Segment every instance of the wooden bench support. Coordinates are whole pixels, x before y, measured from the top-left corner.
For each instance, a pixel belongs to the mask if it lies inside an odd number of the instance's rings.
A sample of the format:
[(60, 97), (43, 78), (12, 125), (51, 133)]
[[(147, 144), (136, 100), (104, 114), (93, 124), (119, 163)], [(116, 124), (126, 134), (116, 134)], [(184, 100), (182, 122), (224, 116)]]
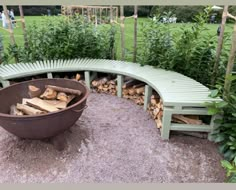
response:
[(97, 72), (93, 72), (91, 76), (90, 77), (90, 83), (95, 79), (97, 78)]
[(214, 115), (211, 117), (210, 127), (211, 126), (212, 127), (212, 131), (208, 134), (208, 139), (209, 141), (213, 141), (212, 137), (211, 136), (211, 135), (215, 128), (216, 130), (217, 126), (218, 128), (220, 124), (213, 122), (217, 119), (222, 119), (222, 116), (218, 114)]
[(90, 89), (89, 90), (91, 89), (90, 84), (90, 80), (91, 82), (90, 77), (90, 72), (89, 71), (85, 71), (84, 73), (85, 81), (86, 86)]
[(163, 113), (162, 124), (161, 132), (161, 136), (163, 140), (168, 140), (169, 138), (170, 131), (171, 125), (172, 109), (170, 108), (164, 107)]
[(3, 88), (9, 86), (10, 86), (10, 81), (6, 80), (5, 81), (1, 81)]
[(122, 96), (122, 87), (124, 83), (124, 76), (122, 75), (117, 75), (117, 96), (121, 98)]
[(48, 79), (52, 79), (53, 77), (52, 73), (50, 71), (48, 74), (47, 72), (47, 77)]
[(145, 85), (145, 89), (144, 104), (144, 110), (147, 110), (149, 102), (150, 102), (150, 99), (152, 94), (152, 90), (151, 86), (147, 85)]
[(94, 80), (97, 76), (97, 72), (93, 72), (91, 76), (90, 73), (90, 71), (85, 71), (84, 74), (86, 86), (90, 89), (91, 89), (91, 84), (92, 80)]

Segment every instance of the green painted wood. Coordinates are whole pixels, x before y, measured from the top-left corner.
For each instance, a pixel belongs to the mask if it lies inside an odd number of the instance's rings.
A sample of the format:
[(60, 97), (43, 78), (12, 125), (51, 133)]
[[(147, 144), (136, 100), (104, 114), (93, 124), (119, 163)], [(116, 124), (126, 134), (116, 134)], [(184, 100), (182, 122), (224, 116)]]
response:
[(52, 79), (53, 77), (52, 73), (50, 72), (51, 73), (47, 73), (47, 78)]
[(124, 83), (124, 76), (120, 75), (117, 75), (117, 96), (121, 98), (122, 96), (122, 87)]
[(182, 124), (178, 124), (172, 123), (170, 127), (171, 130), (180, 131), (186, 131), (201, 132), (210, 132), (212, 131), (212, 127), (209, 125), (194, 125)]
[[(209, 89), (198, 82), (190, 78), (175, 72), (155, 68), (151, 66), (143, 66), (143, 67), (136, 63), (121, 61), (98, 59), (86, 59), (60, 60), (38, 61), (32, 64), (30, 63), (23, 63), (4, 65), (0, 65), (0, 80), (4, 88), (9, 85), (9, 79), (19, 78), (29, 76), (46, 73), (49, 78), (52, 77), (52, 73), (57, 72), (70, 72), (85, 71), (85, 78), (86, 84), (90, 89), (90, 82), (95, 76), (94, 72), (101, 72), (117, 74), (118, 89), (117, 96), (122, 97), (123, 76), (128, 76), (144, 82), (147, 84), (145, 92), (145, 103), (144, 108), (147, 108), (150, 94), (148, 90), (152, 89), (158, 92), (162, 99), (164, 106), (163, 129), (162, 136), (164, 139), (168, 139), (170, 130), (177, 129), (175, 125), (170, 128), (170, 115), (174, 113), (177, 114), (186, 114), (207, 115), (207, 111), (203, 102), (222, 101), (219, 98), (215, 99), (208, 97), (210, 93)], [(177, 130), (181, 130), (181, 126), (179, 126)], [(94, 73), (90, 77), (90, 72)], [(211, 127), (215, 125), (212, 123)], [(188, 130), (194, 130), (192, 128)]]
[(147, 110), (149, 102), (150, 102), (150, 100), (152, 93), (152, 89), (149, 85), (145, 85), (145, 89), (144, 104), (144, 110)]
[(168, 140), (169, 138), (171, 125), (171, 121), (172, 113), (171, 114), (172, 109), (165, 108), (163, 111), (162, 125), (161, 132), (161, 136), (163, 140)]
[(90, 78), (90, 84), (96, 77), (97, 79), (97, 72), (93, 72)]
[(89, 71), (85, 71), (84, 73), (86, 86), (90, 89), (91, 89), (90, 86), (90, 80), (91, 82), (90, 77), (90, 72)]
[(8, 81), (1, 81), (3, 87), (5, 87), (10, 86), (10, 82)]

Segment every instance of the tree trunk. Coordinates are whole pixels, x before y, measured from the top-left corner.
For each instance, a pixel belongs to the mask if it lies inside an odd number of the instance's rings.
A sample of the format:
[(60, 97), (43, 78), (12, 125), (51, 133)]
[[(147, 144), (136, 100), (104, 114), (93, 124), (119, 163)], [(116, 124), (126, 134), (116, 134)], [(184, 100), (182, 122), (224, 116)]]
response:
[(24, 16), (23, 9), (21, 5), (19, 5), (19, 9), (21, 18), (22, 28), (24, 36), (24, 43), (26, 49), (28, 47), (27, 34), (25, 25), (25, 21)]
[(137, 20), (138, 14), (137, 16), (138, 10), (138, 6), (134, 6), (134, 47), (133, 60), (134, 64), (136, 62), (137, 48)]
[[(226, 78), (230, 75), (232, 74), (233, 66), (234, 66), (234, 62), (236, 54), (236, 24), (235, 22), (234, 27), (232, 38), (232, 42), (231, 49), (228, 61), (226, 73)], [(230, 80), (225, 79), (224, 90), (224, 98), (230, 90), (231, 82)]]
[(124, 60), (125, 58), (125, 43), (124, 28), (124, 18), (125, 20), (124, 13), (124, 6), (120, 6), (120, 15), (121, 25), (120, 23), (121, 29), (121, 60)]
[(224, 9), (222, 16), (222, 21), (221, 26), (220, 35), (218, 39), (218, 45), (216, 51), (215, 63), (214, 64), (212, 76), (212, 86), (216, 85), (215, 84), (218, 72), (218, 68), (219, 62), (220, 57), (223, 44), (224, 33), (226, 20), (227, 19), (228, 5), (226, 5), (225, 4)]

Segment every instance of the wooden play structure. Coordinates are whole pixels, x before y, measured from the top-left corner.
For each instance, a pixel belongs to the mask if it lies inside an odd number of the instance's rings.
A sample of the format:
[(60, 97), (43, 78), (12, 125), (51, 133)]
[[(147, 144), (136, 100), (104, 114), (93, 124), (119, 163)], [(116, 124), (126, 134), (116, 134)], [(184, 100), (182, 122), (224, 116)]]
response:
[(61, 8), (61, 14), (64, 15), (68, 15), (79, 14), (87, 17), (89, 21), (93, 21), (95, 24), (102, 23), (109, 23), (113, 20), (117, 21), (118, 17), (118, 7), (110, 6), (89, 6), (77, 5), (73, 5), (65, 6), (67, 5), (62, 5)]

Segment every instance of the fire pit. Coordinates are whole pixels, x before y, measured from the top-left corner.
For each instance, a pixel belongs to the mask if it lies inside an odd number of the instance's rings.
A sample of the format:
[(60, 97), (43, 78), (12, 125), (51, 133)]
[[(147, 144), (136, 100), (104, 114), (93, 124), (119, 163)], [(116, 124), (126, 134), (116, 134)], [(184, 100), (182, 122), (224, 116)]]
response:
[[(67, 79), (39, 79), (15, 84), (8, 87), (0, 90), (0, 126), (9, 132), (17, 136), (22, 138), (37, 139), (42, 139), (52, 137), (57, 135), (74, 125), (74, 124), (78, 119), (81, 115), (83, 111), (87, 106), (86, 105), (87, 98), (89, 94), (89, 91), (87, 87), (79, 82)], [(57, 111), (40, 115), (33, 116), (29, 115), (17, 116), (9, 114), (10, 106), (21, 102), (22, 98), (29, 98), (28, 89), (28, 85), (34, 85), (40, 88), (44, 88), (46, 84), (47, 85), (53, 85), (73, 89), (79, 90), (83, 93), (81, 95), (76, 97), (72, 100), (67, 108)]]

